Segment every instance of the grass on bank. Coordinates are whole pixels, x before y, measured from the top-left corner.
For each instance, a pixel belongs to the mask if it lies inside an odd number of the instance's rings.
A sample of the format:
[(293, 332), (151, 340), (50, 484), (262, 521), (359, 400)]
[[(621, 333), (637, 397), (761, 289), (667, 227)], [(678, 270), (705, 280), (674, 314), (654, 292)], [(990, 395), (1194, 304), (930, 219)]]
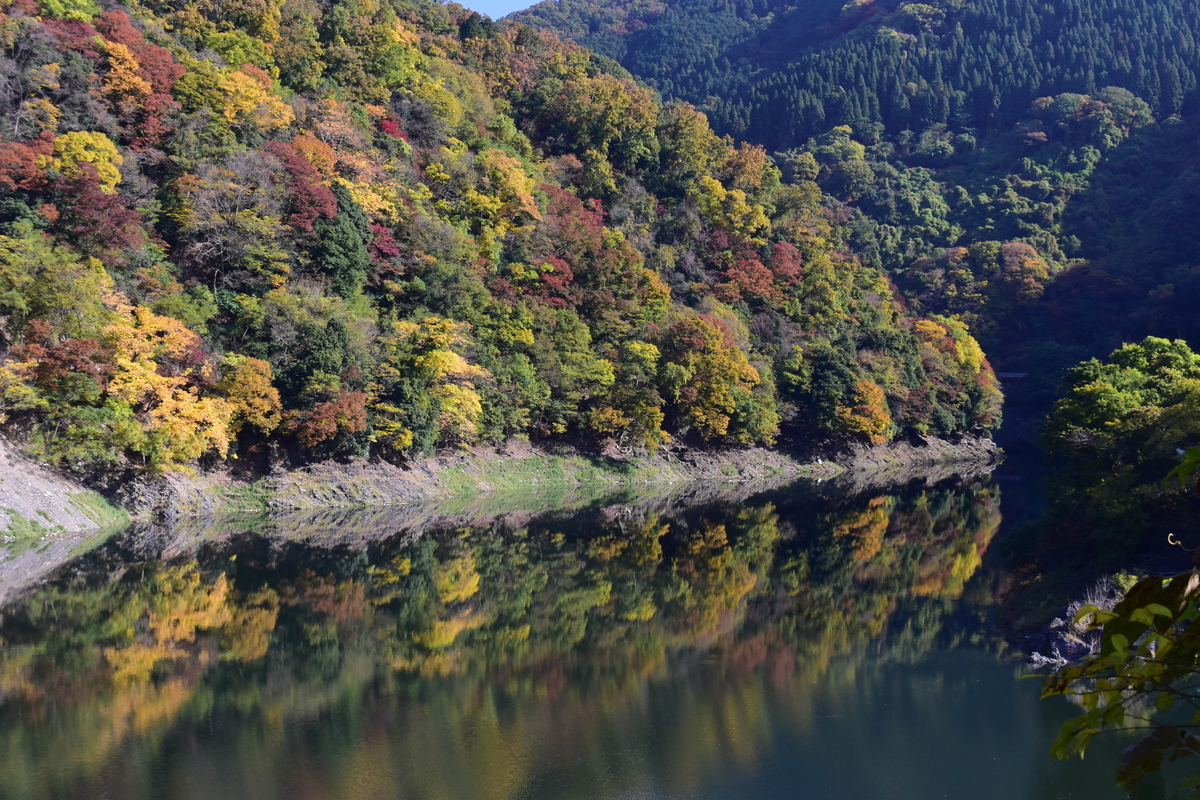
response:
[(455, 497), (473, 496), (485, 493), (526, 493), (543, 487), (547, 489), (588, 485), (603, 485), (610, 488), (636, 481), (642, 471), (632, 464), (607, 461), (580, 456), (539, 455), (525, 458), (500, 458), (485, 460), (471, 466), (450, 468), (439, 473), (438, 477), (448, 494)]
[(253, 483), (241, 484), (220, 489), (218, 493), (222, 502), (216, 513), (220, 515), (230, 515), (234, 516), (267, 514), (271, 495), (260, 480)]
[(102, 529), (123, 527), (129, 524), (131, 520), (129, 515), (125, 509), (115, 506), (98, 493), (90, 490), (70, 493), (69, 498), (72, 507)]
[(4, 509), (8, 519), (8, 526), (0, 532), (0, 561), (7, 561), (19, 557), (31, 550), (41, 552), (52, 545), (51, 539), (70, 539), (72, 543), (69, 557), (76, 557), (94, 548), (130, 524), (131, 519), (125, 510), (110, 503), (100, 495), (90, 490), (68, 494), (69, 504), (67, 511), (73, 516), (82, 515), (94, 524), (95, 529), (70, 534), (61, 524), (55, 524), (47, 511), (41, 509), (34, 515), (42, 519), (30, 519), (14, 509)]

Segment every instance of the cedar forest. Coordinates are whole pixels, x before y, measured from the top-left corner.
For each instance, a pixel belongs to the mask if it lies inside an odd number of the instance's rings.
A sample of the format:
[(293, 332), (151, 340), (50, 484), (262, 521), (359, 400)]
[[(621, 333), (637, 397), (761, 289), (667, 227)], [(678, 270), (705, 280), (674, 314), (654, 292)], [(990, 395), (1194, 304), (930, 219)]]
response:
[[(520, 437), (548, 443), (568, 440), (617, 457), (674, 443), (724, 446), (836, 438), (880, 442), (911, 434), (985, 433), (999, 425), (1001, 397), (994, 373), (957, 308), (912, 312), (882, 267), (859, 254), (853, 217), (815, 182), (758, 147), (715, 134), (704, 115), (685, 102), (663, 102), (611, 60), (528, 25), (501, 26), (461, 7), (417, 0), (150, 2), (103, 6), (88, 0), (4, 0), (0, 29), (0, 406), (6, 430), (43, 461), (92, 477), (160, 472), (232, 458), (284, 457), (293, 462), (368, 454), (399, 462), (436, 450)], [(996, 257), (1024, 264), (1037, 256), (1007, 244)]]

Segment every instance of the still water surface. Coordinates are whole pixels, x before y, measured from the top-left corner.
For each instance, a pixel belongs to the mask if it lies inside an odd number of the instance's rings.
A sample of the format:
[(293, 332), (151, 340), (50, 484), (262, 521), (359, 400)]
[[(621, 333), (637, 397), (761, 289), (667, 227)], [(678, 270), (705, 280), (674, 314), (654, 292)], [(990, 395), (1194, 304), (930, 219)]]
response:
[(944, 798), (1026, 800), (1123, 797), (1111, 783), (1117, 740), (1092, 749), (1087, 762), (1051, 763), (1047, 747), (1071, 707), (1038, 700), (1039, 681), (1017, 679), (1023, 668), (987, 625), (998, 579), (986, 558), (1001, 523), (1000, 490), (986, 480), (844, 497), (806, 485), (681, 510), (669, 504), (610, 503), (572, 512), (507, 514), (491, 519), (384, 518), (226, 522), (216, 530), (128, 531), (59, 568), (53, 581), (7, 605), (0, 621), (0, 798), (392, 798), (474, 800), (697, 798)]

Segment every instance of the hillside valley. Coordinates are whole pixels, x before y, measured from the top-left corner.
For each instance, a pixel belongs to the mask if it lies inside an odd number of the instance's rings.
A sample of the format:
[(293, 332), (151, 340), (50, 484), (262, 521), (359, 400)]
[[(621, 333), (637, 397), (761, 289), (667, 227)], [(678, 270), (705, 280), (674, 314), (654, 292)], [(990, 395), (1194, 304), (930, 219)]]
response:
[(420, 2), (280, 3), (268, 6), (36, 4), (24, 0), (4, 6), (5, 92), (0, 167), (0, 407), (5, 428), (36, 458), (93, 480), (109, 482), (236, 458), (244, 465), (292, 464), (369, 454), (399, 463), (435, 450), (517, 438), (570, 441), (617, 458), (674, 444), (724, 448), (791, 439), (881, 442), (910, 435), (984, 433), (999, 424), (1000, 395), (992, 369), (965, 324), (947, 315), (909, 313), (881, 270), (853, 255), (848, 231), (812, 181), (787, 181), (763, 148), (718, 137), (695, 109), (660, 102), (612, 61), (530, 27), (501, 27), (459, 6)]
[(909, 314), (943, 316), (966, 324), (1004, 380), (1007, 421), (999, 440), (1014, 453), (1046, 454), (1049, 468), (1048, 515), (1011, 543), (1022, 589), (1014, 596), (1051, 615), (1099, 574), (1127, 567), (1164, 548), (1168, 533), (1200, 545), (1200, 523), (1189, 466), (1175, 472), (1182, 453), (1199, 445), (1196, 297), (1200, 297), (1200, 229), (1194, 211), (1200, 201), (1200, 94), (1197, 84), (1199, 17), (1191, 2), (869, 2), (600, 2), (565, 0), (541, 3), (507, 18), (514, 24), (556, 31), (611, 57), (671, 101), (703, 112), (717, 133), (762, 144), (787, 181), (815, 183), (857, 260), (884, 272)]

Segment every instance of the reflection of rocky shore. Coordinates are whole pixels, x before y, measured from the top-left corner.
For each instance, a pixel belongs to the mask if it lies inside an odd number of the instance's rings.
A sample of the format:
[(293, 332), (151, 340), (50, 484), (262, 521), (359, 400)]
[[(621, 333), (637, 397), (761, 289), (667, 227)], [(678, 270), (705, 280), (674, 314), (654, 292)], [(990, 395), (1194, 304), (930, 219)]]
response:
[[(852, 457), (863, 462), (850, 471), (822, 464), (829, 478), (800, 478), (769, 465), (714, 477), (727, 457), (706, 461), (702, 454), (691, 454), (703, 464), (687, 463), (676, 469), (714, 474), (706, 480), (564, 488), (551, 486), (501, 490), (459, 498), (452, 497), (384, 503), (371, 507), (334, 502), (320, 506), (293, 508), (287, 505), (268, 511), (248, 503), (240, 513), (212, 513), (224, 496), (215, 488), (180, 476), (141, 487), (150, 507), (170, 506), (176, 513), (155, 516), (154, 522), (137, 522), (116, 535), (108, 548), (118, 560), (176, 559), (195, 555), (203, 548), (227, 550), (230, 541), (252, 535), (277, 544), (303, 542), (331, 550), (340, 548), (361, 549), (374, 543), (419, 536), (423, 531), (491, 525), (510, 530), (537, 522), (545, 524), (605, 507), (626, 515), (642, 516), (651, 512), (668, 516), (706, 505), (736, 506), (760, 495), (781, 493), (798, 500), (839, 501), (874, 492), (893, 491), (911, 485), (932, 486), (948, 480), (974, 480), (991, 472), (996, 461), (992, 443), (951, 445), (933, 440), (930, 451), (892, 448), (884, 459), (877, 450), (864, 449)], [(51, 536), (42, 541), (21, 543), (18, 553), (0, 562), (0, 602), (7, 602), (32, 587), (78, 568), (65, 562), (102, 541), (105, 535)], [(747, 464), (759, 456), (756, 450), (741, 453)]]
[[(779, 451), (756, 448), (733, 451), (684, 450), (633, 464), (604, 463), (575, 454), (551, 455), (514, 442), (498, 450), (445, 455), (403, 469), (383, 463), (321, 464), (269, 477), (253, 485), (240, 483), (223, 473), (135, 481), (121, 488), (118, 498), (142, 520), (122, 533), (116, 549), (138, 558), (177, 558), (247, 532), (274, 540), (321, 542), (326, 547), (357, 547), (438, 527), (470, 526), (497, 519), (510, 528), (609, 505), (669, 513), (704, 504), (737, 504), (762, 493), (783, 489), (794, 495), (834, 498), (887, 490), (917, 481), (929, 486), (951, 478), (970, 479), (989, 473), (999, 455), (992, 441), (967, 439), (955, 444), (931, 438), (917, 446), (894, 442), (886, 447), (864, 447), (831, 461), (817, 459), (804, 463)], [(0, 538), (0, 604), (54, 576), (63, 564), (106, 538), (112, 529), (98, 529), (125, 513), (16, 454), (8, 444), (0, 440), (0, 454), (16, 474), (0, 484), (0, 516), (14, 510), (36, 518), (42, 500), (65, 514), (71, 498), (96, 498), (81, 507), (91, 515), (80, 530), (64, 524), (33, 536)], [(96, 512), (108, 515), (96, 523)]]
[(930, 487), (947, 480), (973, 480), (990, 474), (1001, 461), (1002, 455), (992, 440), (969, 438), (953, 443), (927, 436), (919, 445), (895, 443), (885, 448), (860, 447), (844, 458), (845, 470), (831, 481), (836, 489), (848, 493), (858, 493), (883, 488), (901, 486), (917, 480)]
[(50, 578), (64, 564), (105, 541), (110, 532), (102, 530), (88, 533), (55, 533), (28, 539), (14, 539), (0, 544), (0, 606), (12, 601), (24, 591)]

